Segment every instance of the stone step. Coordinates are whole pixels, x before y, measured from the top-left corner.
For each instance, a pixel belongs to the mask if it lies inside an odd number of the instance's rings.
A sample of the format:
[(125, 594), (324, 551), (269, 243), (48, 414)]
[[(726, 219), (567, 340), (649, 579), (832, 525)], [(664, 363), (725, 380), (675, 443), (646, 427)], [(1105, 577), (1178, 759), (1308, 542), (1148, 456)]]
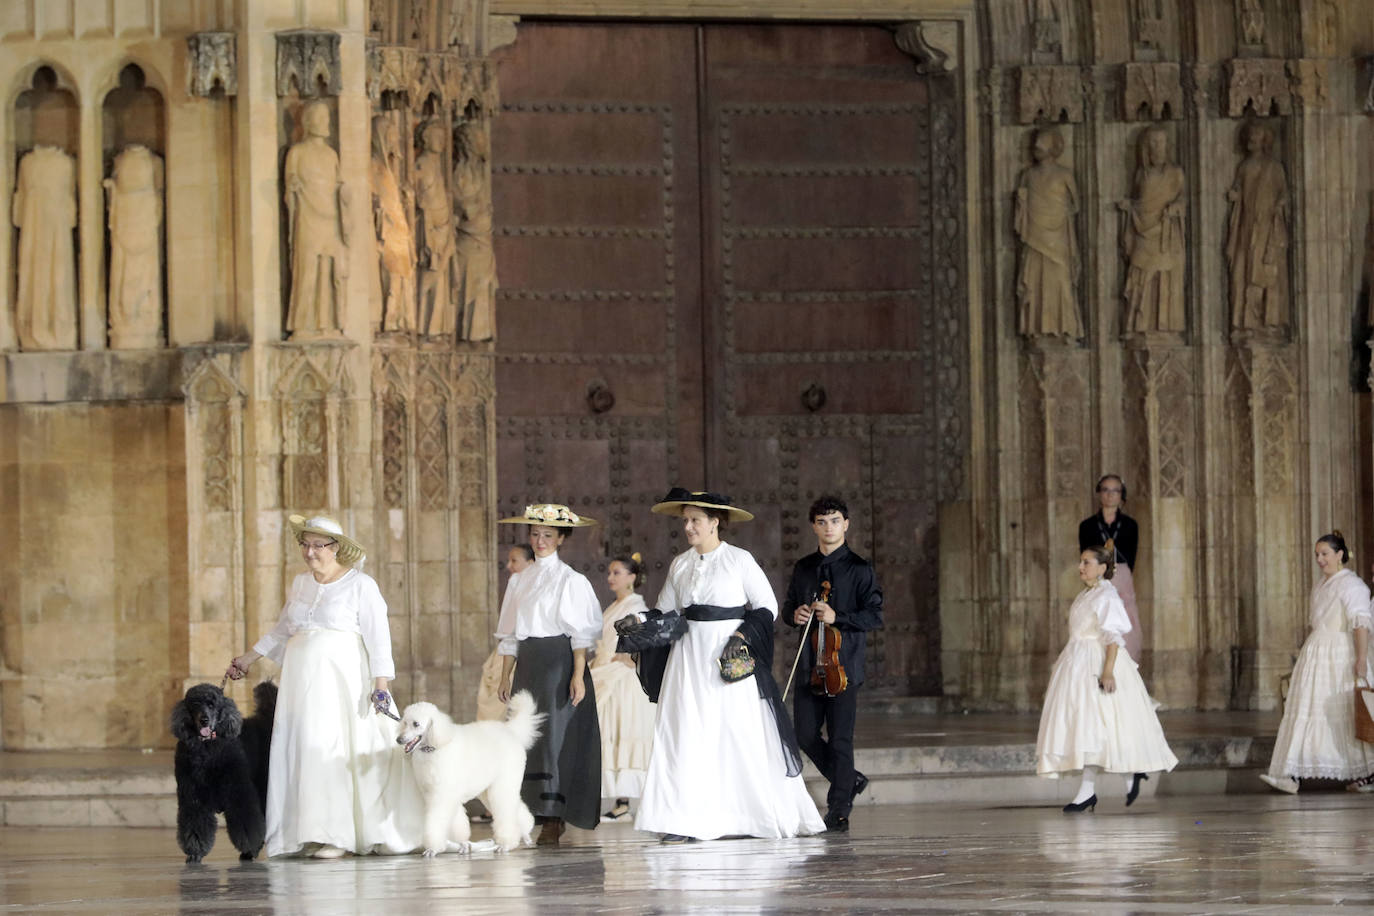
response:
[[(0, 754), (0, 824), (12, 826), (113, 826), (172, 827), (176, 820), (175, 782), (170, 751), (139, 755), (65, 755), (75, 764), (53, 765), (62, 755)], [(1077, 786), (1077, 779), (1048, 780), (1034, 775), (1034, 744), (1010, 738), (1006, 743), (989, 743), (861, 747), (856, 754), (858, 768), (870, 777), (869, 789), (855, 801), (860, 805), (947, 804), (977, 806), (1061, 804), (1070, 799)], [(1142, 797), (1269, 791), (1257, 778), (1272, 751), (1273, 737), (1202, 736), (1173, 739), (1170, 744), (1181, 763), (1175, 771), (1142, 784)], [(1103, 807), (1123, 804), (1125, 778), (1109, 775), (1101, 779)], [(808, 760), (804, 774), (809, 790), (823, 809), (827, 785)]]

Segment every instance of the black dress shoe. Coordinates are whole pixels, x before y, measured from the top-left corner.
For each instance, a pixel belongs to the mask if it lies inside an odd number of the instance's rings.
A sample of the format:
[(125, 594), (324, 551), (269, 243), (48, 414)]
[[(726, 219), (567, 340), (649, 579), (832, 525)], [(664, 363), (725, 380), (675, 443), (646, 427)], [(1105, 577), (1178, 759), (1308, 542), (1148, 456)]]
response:
[(1149, 779), (1148, 774), (1144, 773), (1134, 773), (1132, 785), (1126, 796), (1126, 806), (1130, 806), (1135, 801), (1138, 796), (1140, 783)]
[(828, 832), (833, 833), (847, 833), (849, 829), (849, 818), (845, 815), (833, 815), (827, 814), (824, 820)]
[(1097, 796), (1094, 794), (1080, 803), (1070, 803), (1065, 805), (1062, 810), (1065, 814), (1076, 813), (1080, 813), (1086, 810), (1094, 811), (1097, 800)]
[(865, 774), (856, 771), (854, 784), (851, 796), (851, 802), (866, 789), (869, 783), (869, 779)]
[(680, 845), (692, 842), (696, 842), (696, 838), (683, 835), (673, 834), (664, 834), (659, 841), (663, 845)]

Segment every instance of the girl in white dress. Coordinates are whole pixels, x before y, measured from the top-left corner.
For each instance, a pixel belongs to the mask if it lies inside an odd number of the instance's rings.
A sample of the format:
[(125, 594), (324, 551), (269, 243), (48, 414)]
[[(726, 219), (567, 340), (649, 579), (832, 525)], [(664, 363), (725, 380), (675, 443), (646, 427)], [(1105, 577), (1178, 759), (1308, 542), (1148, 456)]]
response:
[[(506, 713), (506, 705), (498, 695), (504, 663), (498, 650), (494, 648), (483, 665), (478, 689), (476, 718), (480, 721), (486, 720), (495, 721), (504, 720)], [(507, 573), (512, 576), (530, 566), (535, 560), (534, 549), (528, 544), (516, 544), (509, 548), (505, 566)]]
[(612, 806), (601, 819), (613, 822), (629, 815), (629, 800), (641, 797), (653, 739), (655, 708), (646, 696), (636, 675), (633, 659), (628, 655), (616, 653), (617, 635), (614, 624), (626, 616), (648, 612), (644, 600), (634, 590), (644, 584), (640, 554), (613, 559), (608, 568), (607, 582), (617, 599), (604, 610), (602, 636), (591, 665), (601, 732), (602, 797), (615, 800)]
[(310, 570), (292, 581), (279, 623), (248, 652), (233, 659), (225, 676), (240, 680), (256, 660), (266, 655), (282, 666), (271, 747), (266, 816), (268, 856), (301, 854), (330, 859), (350, 853), (406, 853), (419, 846), (423, 815), (422, 802), (405, 756), (397, 749), (395, 722), (378, 713), (393, 707), (387, 684), (395, 676), (386, 606), (374, 579), (352, 566), (363, 560), (364, 550), (332, 518), (291, 516), (288, 520)]
[(1340, 531), (1334, 531), (1316, 541), (1315, 558), (1323, 577), (1313, 589), (1310, 601), (1310, 633), (1303, 645), (1293, 671), (1282, 718), (1268, 772), (1259, 777), (1272, 787), (1287, 793), (1298, 792), (1298, 777), (1358, 780), (1351, 788), (1363, 790), (1369, 784), (1364, 779), (1374, 772), (1374, 753), (1355, 736), (1353, 698), (1357, 679), (1368, 679), (1368, 643), (1371, 626), (1370, 591), (1358, 575), (1344, 567), (1350, 555)]
[[(773, 622), (778, 605), (763, 571), (748, 552), (719, 540), (726, 521), (749, 520), (753, 515), (730, 505), (726, 496), (675, 489), (651, 511), (682, 517), (689, 549), (674, 559), (656, 606), (662, 613), (681, 612), (688, 621), (687, 632), (668, 651), (660, 687), (648, 690), (659, 702), (652, 753), (635, 828), (660, 833), (668, 844), (738, 835), (773, 838), (822, 833), (826, 827), (800, 776), (800, 753), (770, 671)], [(730, 684), (722, 678), (720, 659), (727, 650), (737, 656), (745, 645), (756, 660), (755, 674)]]
[(1054, 665), (1047, 690), (1037, 740), (1037, 774), (1056, 779), (1063, 773), (1082, 770), (1080, 787), (1072, 802), (1064, 807), (1065, 814), (1096, 808), (1095, 780), (1100, 771), (1131, 775), (1125, 804), (1132, 805), (1148, 772), (1169, 771), (1178, 763), (1166, 741), (1152, 702), (1140, 677), (1136, 663), (1125, 650), (1123, 636), (1131, 629), (1126, 611), (1110, 579), (1114, 572), (1113, 552), (1100, 546), (1082, 550), (1078, 567), (1085, 588), (1073, 602), (1069, 617), (1069, 640)]

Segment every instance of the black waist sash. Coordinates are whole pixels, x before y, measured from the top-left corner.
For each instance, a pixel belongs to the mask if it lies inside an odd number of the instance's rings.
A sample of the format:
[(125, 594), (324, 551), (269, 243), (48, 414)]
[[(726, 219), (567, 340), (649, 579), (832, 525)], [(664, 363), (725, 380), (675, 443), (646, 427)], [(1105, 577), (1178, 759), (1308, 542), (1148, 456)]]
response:
[[(774, 640), (774, 622), (772, 613), (765, 609), (751, 609), (746, 606), (729, 608), (709, 605), (690, 605), (681, 612), (687, 620), (701, 622), (728, 620), (740, 620), (739, 630), (755, 660), (754, 678), (760, 698), (767, 701), (772, 711), (788, 777), (800, 775), (802, 762), (792, 722), (787, 714), (772, 671)], [(665, 646), (640, 653), (637, 668), (639, 678), (652, 703), (658, 701), (667, 660), (673, 646)]]

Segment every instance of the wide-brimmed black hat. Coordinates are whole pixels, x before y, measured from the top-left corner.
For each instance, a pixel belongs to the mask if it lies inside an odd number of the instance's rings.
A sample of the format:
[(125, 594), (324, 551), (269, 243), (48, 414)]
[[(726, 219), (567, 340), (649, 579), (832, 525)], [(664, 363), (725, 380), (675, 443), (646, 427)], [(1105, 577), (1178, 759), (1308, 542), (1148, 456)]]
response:
[(692, 491), (679, 487), (673, 487), (663, 499), (652, 507), (651, 511), (656, 514), (678, 516), (683, 505), (725, 511), (730, 521), (748, 521), (754, 518), (753, 514), (741, 508), (732, 505), (729, 497), (722, 494), (706, 491)]

